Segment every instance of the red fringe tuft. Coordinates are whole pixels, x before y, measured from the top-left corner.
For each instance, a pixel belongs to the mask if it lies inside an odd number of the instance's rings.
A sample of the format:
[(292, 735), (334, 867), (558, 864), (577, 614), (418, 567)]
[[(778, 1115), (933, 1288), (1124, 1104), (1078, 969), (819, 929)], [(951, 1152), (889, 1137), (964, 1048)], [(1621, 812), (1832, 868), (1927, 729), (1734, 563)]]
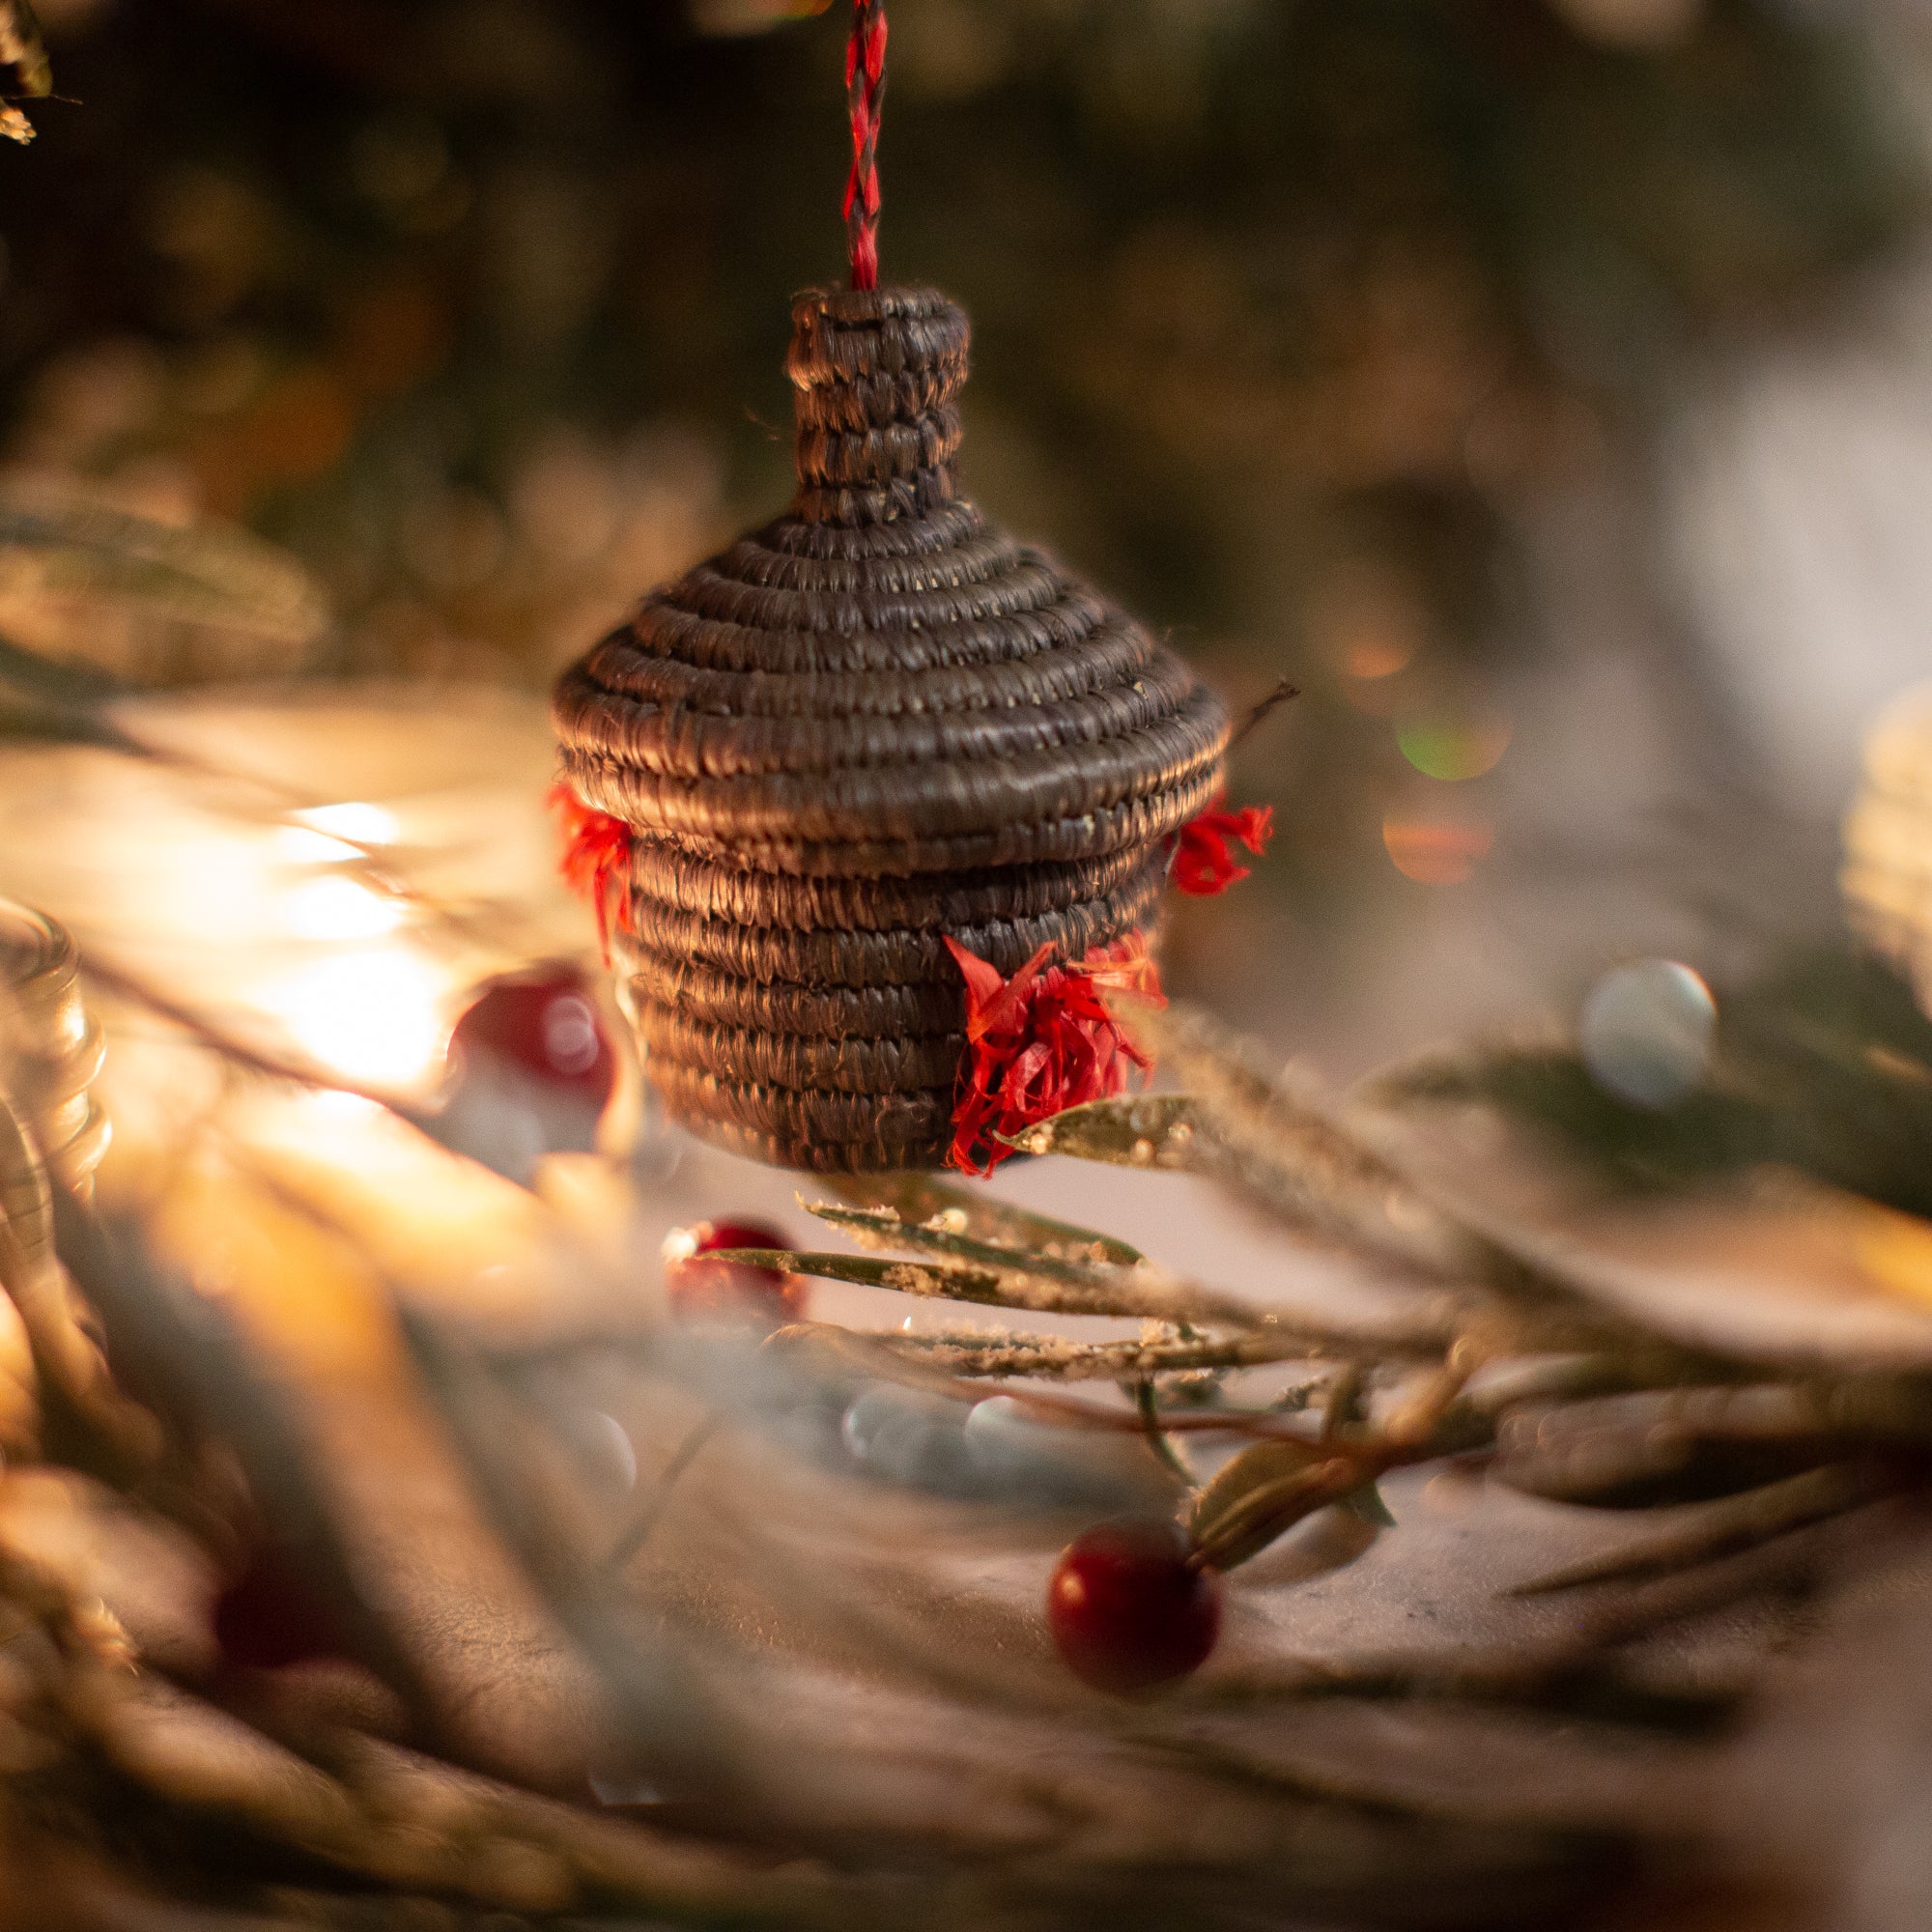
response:
[[(612, 925), (628, 933), (632, 928), (627, 877), (632, 846), (632, 828), (623, 820), (583, 805), (567, 784), (559, 781), (549, 794), (549, 803), (558, 816), (563, 841), (559, 869), (574, 891), (590, 902), (595, 912), (605, 966), (611, 965), (610, 938)], [(614, 907), (612, 886), (617, 888)]]
[(944, 940), (967, 984), (967, 1048), (961, 1070), (949, 1165), (972, 1175), (986, 1175), (1016, 1151), (998, 1136), (1013, 1137), (1065, 1108), (1125, 1093), (1132, 1070), (1151, 1071), (1152, 1061), (1128, 1039), (1100, 1000), (1102, 987), (1128, 991), (1164, 1006), (1157, 968), (1144, 934), (1135, 931), (1109, 945), (1094, 948), (1077, 964), (1048, 964), (1053, 948), (1045, 945), (1009, 980), (949, 936)]
[(1263, 856), (1274, 831), (1272, 807), (1247, 807), (1236, 812), (1211, 808), (1184, 825), (1177, 836), (1172, 867), (1173, 882), (1180, 892), (1197, 896), (1216, 895), (1250, 875), (1250, 868), (1236, 862), (1229, 849), (1231, 839), (1241, 844), (1256, 858)]

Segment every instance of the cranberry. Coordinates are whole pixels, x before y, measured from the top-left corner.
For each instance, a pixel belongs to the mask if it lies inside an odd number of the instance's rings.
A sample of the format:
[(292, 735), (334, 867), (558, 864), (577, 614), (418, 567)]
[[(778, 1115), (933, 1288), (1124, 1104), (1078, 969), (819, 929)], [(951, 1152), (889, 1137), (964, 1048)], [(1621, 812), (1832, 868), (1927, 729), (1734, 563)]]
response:
[(460, 1055), (484, 1055), (508, 1065), (543, 1086), (601, 1111), (615, 1082), (615, 1059), (581, 975), (570, 967), (548, 967), (489, 981), (453, 1030), (452, 1050)]
[(1188, 1541), (1176, 1524), (1153, 1520), (1129, 1520), (1102, 1524), (1079, 1537), (1063, 1551), (1047, 1589), (1047, 1611), (1051, 1632), (1064, 1661), (1084, 1682), (1106, 1691), (1130, 1696), (1193, 1672), (1214, 1648), (1221, 1620), (1221, 1587), (1216, 1574), (1190, 1564)]
[(236, 1667), (272, 1669), (319, 1659), (340, 1659), (344, 1651), (307, 1583), (279, 1552), (265, 1548), (254, 1553), (242, 1573), (224, 1586), (213, 1605), (213, 1633), (225, 1662)]
[(804, 1284), (799, 1278), (774, 1268), (701, 1259), (721, 1249), (790, 1249), (791, 1243), (781, 1232), (767, 1224), (752, 1221), (700, 1222), (671, 1232), (664, 1247), (666, 1281), (674, 1308), (683, 1316), (754, 1318), (776, 1325), (794, 1320), (803, 1302)]

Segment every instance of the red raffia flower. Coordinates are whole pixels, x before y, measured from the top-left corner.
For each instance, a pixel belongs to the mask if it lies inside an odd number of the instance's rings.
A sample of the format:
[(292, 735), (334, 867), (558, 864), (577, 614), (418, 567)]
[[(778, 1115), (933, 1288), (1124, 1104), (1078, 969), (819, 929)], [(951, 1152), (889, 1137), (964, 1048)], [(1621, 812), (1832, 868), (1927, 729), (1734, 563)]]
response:
[(1152, 1061), (1127, 1038), (1103, 1003), (1101, 989), (1125, 990), (1164, 1006), (1157, 968), (1139, 931), (1091, 951), (1077, 964), (1048, 964), (1054, 947), (1044, 945), (1009, 980), (948, 935), (944, 941), (967, 983), (967, 1051), (962, 1063), (949, 1164), (968, 1174), (986, 1175), (1015, 1151), (998, 1136), (1011, 1137), (1066, 1108), (1125, 1092), (1132, 1069), (1151, 1070)]
[(1230, 840), (1238, 842), (1257, 858), (1263, 856), (1274, 831), (1272, 807), (1247, 807), (1238, 811), (1220, 810), (1218, 797), (1211, 808), (1185, 824), (1177, 835), (1171, 873), (1178, 890), (1195, 896), (1216, 895), (1250, 875), (1250, 868), (1237, 863), (1229, 852)]
[(629, 894), (625, 889), (632, 843), (631, 827), (621, 819), (583, 805), (567, 785), (559, 781), (551, 791), (549, 802), (558, 816), (564, 841), (559, 869), (572, 888), (591, 903), (595, 911), (605, 965), (611, 964), (610, 937), (612, 924), (625, 932), (632, 930)]

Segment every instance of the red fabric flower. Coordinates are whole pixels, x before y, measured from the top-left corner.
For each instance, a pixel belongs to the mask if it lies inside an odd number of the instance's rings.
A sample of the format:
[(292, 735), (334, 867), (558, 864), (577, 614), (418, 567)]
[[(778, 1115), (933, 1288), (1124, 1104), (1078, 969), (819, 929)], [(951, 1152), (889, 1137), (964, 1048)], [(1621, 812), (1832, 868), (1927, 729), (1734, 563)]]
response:
[(550, 794), (550, 804), (557, 813), (564, 839), (559, 870), (573, 889), (590, 901), (595, 911), (605, 965), (611, 964), (610, 937), (612, 924), (624, 932), (632, 930), (628, 879), (633, 832), (624, 820), (583, 805), (567, 784), (558, 781)]
[(1102, 988), (1126, 990), (1164, 1005), (1158, 974), (1143, 934), (1135, 931), (1109, 945), (1093, 948), (1078, 964), (1048, 964), (1053, 947), (1043, 945), (1010, 980), (949, 936), (944, 941), (967, 982), (967, 1049), (961, 1068), (949, 1164), (972, 1175), (986, 1175), (1015, 1151), (997, 1136), (1012, 1137), (1065, 1108), (1125, 1092), (1132, 1069), (1150, 1070), (1151, 1061), (1127, 1038), (1101, 1001)]
[(1240, 843), (1256, 858), (1263, 856), (1273, 832), (1273, 808), (1263, 806), (1230, 811), (1211, 808), (1184, 825), (1178, 834), (1171, 870), (1177, 889), (1191, 895), (1215, 895), (1251, 874), (1249, 869), (1231, 857), (1230, 840)]

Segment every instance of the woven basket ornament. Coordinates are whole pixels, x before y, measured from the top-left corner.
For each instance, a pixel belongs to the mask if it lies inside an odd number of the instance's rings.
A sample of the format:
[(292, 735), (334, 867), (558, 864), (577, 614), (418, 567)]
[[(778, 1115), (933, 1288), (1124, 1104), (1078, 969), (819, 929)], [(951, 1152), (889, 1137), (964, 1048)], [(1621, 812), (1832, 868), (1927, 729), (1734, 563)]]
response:
[(565, 785), (581, 804), (630, 828), (614, 883), (620, 992), (667, 1110), (709, 1140), (782, 1166), (866, 1171), (938, 1165), (948, 1153), (965, 1046), (966, 987), (947, 938), (1009, 976), (1049, 943), (1066, 962), (1153, 924), (1175, 833), (1219, 794), (1230, 724), (1220, 700), (1137, 622), (1038, 551), (1013, 541), (958, 495), (953, 469), (970, 328), (962, 309), (930, 290), (872, 289), (809, 294), (796, 302), (787, 369), (796, 389), (798, 493), (789, 513), (661, 589), (563, 676), (554, 700)]

